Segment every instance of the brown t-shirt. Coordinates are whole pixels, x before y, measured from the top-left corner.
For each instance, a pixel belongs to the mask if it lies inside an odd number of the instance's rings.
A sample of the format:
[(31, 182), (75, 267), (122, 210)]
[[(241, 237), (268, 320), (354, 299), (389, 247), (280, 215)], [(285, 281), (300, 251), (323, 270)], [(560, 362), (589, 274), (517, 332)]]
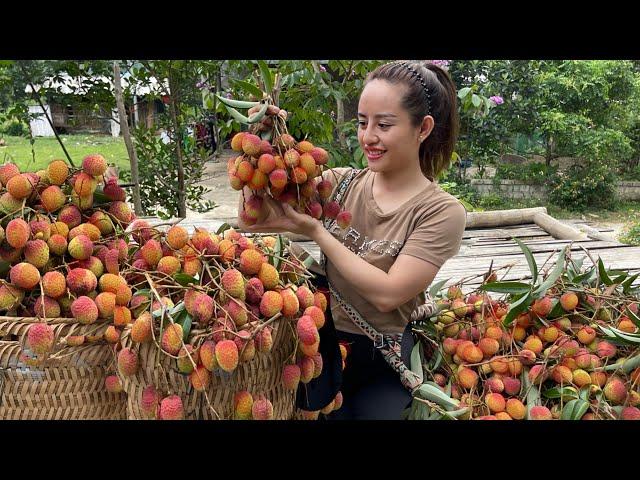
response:
[[(331, 234), (364, 260), (387, 273), (399, 254), (411, 255), (440, 267), (459, 250), (466, 222), (466, 212), (464, 207), (455, 197), (444, 191), (434, 182), (390, 213), (383, 213), (372, 196), (373, 173), (366, 167), (354, 177), (343, 198), (343, 207), (352, 213), (352, 224), (344, 230), (335, 225), (329, 230)], [(424, 293), (403, 304), (393, 311), (386, 313), (381, 312), (354, 290), (327, 257), (326, 264), (327, 276), (346, 302), (350, 303), (375, 329), (382, 333), (402, 333), (414, 309), (425, 301)], [(331, 310), (336, 328), (341, 331), (362, 334), (361, 330), (354, 324), (336, 302), (332, 302)], [(334, 189), (350, 168), (337, 168), (324, 173), (323, 177), (332, 182)]]

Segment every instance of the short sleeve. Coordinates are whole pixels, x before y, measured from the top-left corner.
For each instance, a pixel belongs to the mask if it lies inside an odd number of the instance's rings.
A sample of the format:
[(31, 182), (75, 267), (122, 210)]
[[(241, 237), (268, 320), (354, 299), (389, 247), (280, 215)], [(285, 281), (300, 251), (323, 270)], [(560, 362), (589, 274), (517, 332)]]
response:
[(399, 254), (409, 255), (430, 262), (439, 268), (450, 258), (456, 255), (460, 248), (466, 224), (466, 210), (460, 202), (454, 199), (437, 212), (420, 222), (409, 236)]

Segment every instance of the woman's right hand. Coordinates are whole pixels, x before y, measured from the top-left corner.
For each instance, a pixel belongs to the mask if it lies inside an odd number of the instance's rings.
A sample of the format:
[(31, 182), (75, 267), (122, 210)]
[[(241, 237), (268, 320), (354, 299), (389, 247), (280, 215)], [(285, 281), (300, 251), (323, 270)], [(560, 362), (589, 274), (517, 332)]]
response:
[[(238, 225), (242, 230), (260, 233), (281, 233), (287, 231), (283, 229), (275, 229), (269, 226), (263, 228), (261, 225), (264, 224), (268, 225), (281, 216), (280, 212), (273, 208), (273, 202), (269, 202), (266, 197), (267, 197), (266, 192), (260, 191), (255, 194), (247, 187), (244, 187), (239, 199), (238, 216)], [(244, 202), (248, 200), (254, 195), (255, 195), (262, 199), (262, 204), (257, 222), (251, 226), (245, 223), (242, 219), (242, 213), (244, 210)]]

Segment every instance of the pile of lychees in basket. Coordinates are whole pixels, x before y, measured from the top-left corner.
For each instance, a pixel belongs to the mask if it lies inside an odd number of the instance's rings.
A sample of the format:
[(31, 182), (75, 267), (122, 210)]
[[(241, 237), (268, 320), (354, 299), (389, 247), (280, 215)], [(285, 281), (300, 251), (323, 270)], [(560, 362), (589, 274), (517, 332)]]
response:
[[(22, 173), (12, 162), (0, 166), (1, 197), (0, 244), (0, 314), (10, 317), (34, 317), (41, 320), (31, 324), (24, 339), (21, 361), (36, 369), (71, 349), (94, 345), (111, 345), (114, 358), (108, 368), (115, 370), (106, 380), (106, 390), (120, 392), (135, 381), (145, 381), (144, 392), (135, 400), (146, 418), (172, 419), (191, 418), (182, 396), (202, 393), (209, 402), (214, 376), (228, 375), (252, 363), (263, 365), (273, 346), (273, 329), (289, 329), (293, 338), (275, 376), (288, 394), (291, 405), (299, 382), (308, 383), (322, 372), (318, 329), (322, 327), (328, 299), (307, 281), (310, 275), (304, 264), (292, 254), (285, 239), (269, 236), (246, 237), (231, 228), (214, 233), (198, 227), (192, 234), (178, 224), (166, 230), (136, 217), (126, 202), (126, 194), (115, 177), (108, 177), (106, 160), (100, 155), (86, 156), (80, 169), (70, 168), (64, 160), (53, 160), (44, 171)], [(273, 419), (275, 407), (263, 391), (234, 391), (227, 418)], [(55, 325), (58, 318), (74, 319), (78, 324), (92, 328), (63, 336)], [(180, 391), (162, 378), (167, 368), (189, 380), (190, 392)], [(324, 410), (324, 414), (340, 407), (341, 394)], [(155, 382), (142, 374), (158, 368)], [(317, 418), (320, 412), (303, 412), (306, 418)]]

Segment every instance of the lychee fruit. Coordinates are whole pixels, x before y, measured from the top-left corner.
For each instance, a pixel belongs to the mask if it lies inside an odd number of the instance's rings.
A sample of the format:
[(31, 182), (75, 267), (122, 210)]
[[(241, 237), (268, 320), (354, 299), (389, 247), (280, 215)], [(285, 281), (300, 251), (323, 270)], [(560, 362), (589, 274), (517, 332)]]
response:
[(17, 218), (9, 221), (5, 230), (5, 234), (7, 242), (10, 246), (17, 249), (25, 247), (30, 237), (31, 233), (29, 225), (22, 218)]
[(269, 290), (263, 294), (260, 304), (260, 313), (267, 318), (270, 318), (281, 312), (283, 307), (283, 298), (281, 294), (275, 291)]
[(254, 402), (252, 395), (246, 390), (237, 392), (234, 396), (234, 418), (238, 420), (248, 420), (252, 418), (252, 410)]
[(244, 300), (245, 294), (245, 282), (241, 272), (235, 269), (229, 269), (224, 272), (221, 277), (221, 282), (222, 286), (226, 293), (235, 298), (239, 299)]
[(38, 323), (30, 325), (27, 336), (27, 345), (35, 354), (44, 354), (50, 352), (53, 348), (55, 337), (53, 328), (45, 323)]
[(119, 393), (123, 391), (123, 387), (118, 376), (116, 375), (110, 375), (105, 378), (105, 387), (108, 392), (113, 393)]
[(37, 268), (29, 263), (23, 262), (12, 266), (9, 275), (12, 284), (24, 290), (29, 290), (35, 287), (40, 281), (40, 273)]
[(199, 351), (200, 360), (202, 364), (205, 368), (211, 372), (218, 367), (215, 351), (216, 343), (210, 340), (207, 340), (200, 346)]
[(161, 400), (159, 416), (161, 420), (184, 420), (184, 411), (182, 399), (177, 395), (173, 394)]
[(239, 354), (237, 344), (232, 340), (222, 340), (216, 344), (215, 349), (216, 359), (219, 366), (227, 372), (232, 372), (237, 367), (239, 360)]
[(98, 154), (93, 154), (85, 157), (82, 161), (82, 170), (89, 175), (93, 177), (103, 175), (107, 169), (107, 164), (105, 159), (102, 155)]
[(183, 329), (180, 324), (172, 323), (174, 324), (167, 325), (164, 330), (162, 335), (161, 342), (162, 349), (166, 352), (171, 355), (177, 355), (181, 348), (183, 344)]
[(123, 348), (118, 354), (117, 362), (118, 364), (118, 370), (122, 375), (126, 377), (134, 375), (138, 369), (138, 355), (134, 351), (129, 348)]

